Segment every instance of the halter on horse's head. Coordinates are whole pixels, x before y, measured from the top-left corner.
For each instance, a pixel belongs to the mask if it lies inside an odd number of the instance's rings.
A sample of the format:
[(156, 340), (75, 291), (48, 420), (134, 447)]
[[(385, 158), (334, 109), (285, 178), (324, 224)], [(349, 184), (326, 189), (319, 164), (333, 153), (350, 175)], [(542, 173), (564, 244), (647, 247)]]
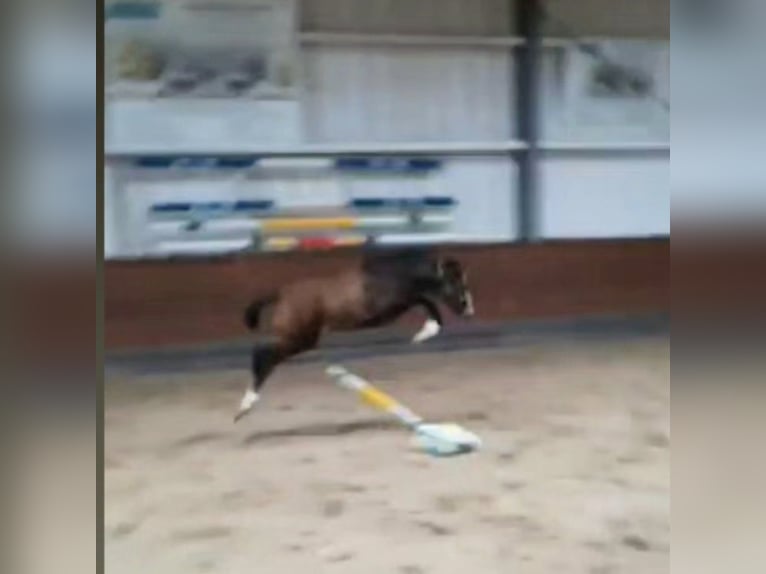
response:
[(441, 294), (446, 304), (456, 313), (466, 316), (470, 316), (474, 314), (473, 298), (467, 284), (467, 276), (460, 262), (452, 258), (447, 258), (438, 260), (437, 265), (439, 278), (441, 282), (442, 293)]
[(435, 256), (430, 248), (419, 247), (399, 248), (367, 251), (363, 263), (363, 268), (366, 272), (381, 275), (400, 276), (408, 280), (414, 277), (420, 287), (442, 300), (455, 314), (470, 316), (474, 314), (473, 299), (467, 284), (467, 276), (460, 262), (450, 257), (443, 258)]

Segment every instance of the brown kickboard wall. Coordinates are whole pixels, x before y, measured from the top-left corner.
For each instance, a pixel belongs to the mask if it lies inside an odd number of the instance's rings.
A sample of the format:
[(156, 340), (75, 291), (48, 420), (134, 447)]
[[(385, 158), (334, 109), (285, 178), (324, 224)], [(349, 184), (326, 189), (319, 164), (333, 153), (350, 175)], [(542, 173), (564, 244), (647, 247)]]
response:
[[(105, 268), (105, 347), (109, 351), (218, 343), (243, 338), (247, 334), (241, 321), (242, 309), (251, 298), (287, 282), (340, 270), (359, 262), (359, 253), (356, 249), (318, 253), (261, 254), (239, 257), (190, 260), (107, 262)], [(668, 239), (554, 242), (524, 245), (466, 246), (443, 248), (439, 251), (457, 256), (467, 268), (479, 321), (511, 321), (515, 319), (546, 318), (586, 315), (633, 314), (668, 312), (670, 307), (670, 243)]]

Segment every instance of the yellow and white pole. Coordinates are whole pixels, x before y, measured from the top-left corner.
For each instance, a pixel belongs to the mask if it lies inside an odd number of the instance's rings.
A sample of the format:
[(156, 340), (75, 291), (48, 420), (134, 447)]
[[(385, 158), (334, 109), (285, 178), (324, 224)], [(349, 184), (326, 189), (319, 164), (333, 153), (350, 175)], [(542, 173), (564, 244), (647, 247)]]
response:
[(377, 409), (393, 416), (415, 432), (414, 442), (421, 449), (435, 456), (447, 456), (465, 453), (478, 449), (481, 445), (481, 441), (477, 436), (456, 424), (440, 424), (426, 423), (424, 419), (382, 391), (376, 388), (366, 380), (337, 365), (326, 368), (326, 374), (334, 379), (338, 385), (354, 392), (367, 404)]
[(327, 374), (331, 377), (342, 387), (357, 393), (363, 402), (379, 410), (387, 413), (397, 418), (405, 425), (415, 429), (425, 421), (418, 415), (382, 391), (376, 388), (364, 379), (352, 373), (340, 366), (331, 366), (326, 369)]

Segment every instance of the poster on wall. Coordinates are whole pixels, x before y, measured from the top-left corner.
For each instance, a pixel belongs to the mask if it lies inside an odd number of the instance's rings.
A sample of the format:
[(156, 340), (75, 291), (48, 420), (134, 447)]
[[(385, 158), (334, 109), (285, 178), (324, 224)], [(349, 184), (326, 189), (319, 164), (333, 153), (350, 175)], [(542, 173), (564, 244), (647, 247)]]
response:
[(294, 23), (294, 1), (288, 0), (114, 0), (107, 3), (106, 18), (107, 69), (107, 93), (110, 98), (222, 98), (291, 99), (296, 97), (297, 65)]
[(297, 51), (293, 0), (111, 0), (106, 6), (106, 154), (127, 154), (152, 152), (228, 152), (274, 145), (293, 145), (301, 140), (300, 101), (298, 97)]
[(621, 40), (592, 42), (587, 48), (573, 46), (568, 50), (564, 86), (564, 98), (567, 122), (570, 131), (583, 137), (602, 135), (613, 138), (623, 138), (638, 135), (664, 140), (669, 133), (669, 111), (667, 105), (667, 96), (669, 77), (669, 54), (667, 42)]

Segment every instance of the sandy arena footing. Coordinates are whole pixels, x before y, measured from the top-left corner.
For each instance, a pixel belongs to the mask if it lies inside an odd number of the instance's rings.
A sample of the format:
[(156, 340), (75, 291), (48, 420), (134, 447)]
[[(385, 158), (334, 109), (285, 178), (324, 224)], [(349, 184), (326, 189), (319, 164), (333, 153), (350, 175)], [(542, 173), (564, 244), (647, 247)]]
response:
[(287, 364), (270, 381), (253, 413), (235, 426), (231, 421), (248, 377), (247, 371), (211, 371), (170, 375), (109, 377), (106, 393), (106, 567), (110, 574), (272, 573), (405, 574), (507, 574), (663, 574), (669, 571), (669, 488), (670, 484), (669, 337), (651, 336), (611, 342), (538, 343), (527, 346), (355, 360), (346, 364), (432, 421), (454, 421), (476, 432), (485, 441), (482, 452), (451, 459), (436, 459), (411, 449), (407, 431), (326, 380), (321, 363)]

